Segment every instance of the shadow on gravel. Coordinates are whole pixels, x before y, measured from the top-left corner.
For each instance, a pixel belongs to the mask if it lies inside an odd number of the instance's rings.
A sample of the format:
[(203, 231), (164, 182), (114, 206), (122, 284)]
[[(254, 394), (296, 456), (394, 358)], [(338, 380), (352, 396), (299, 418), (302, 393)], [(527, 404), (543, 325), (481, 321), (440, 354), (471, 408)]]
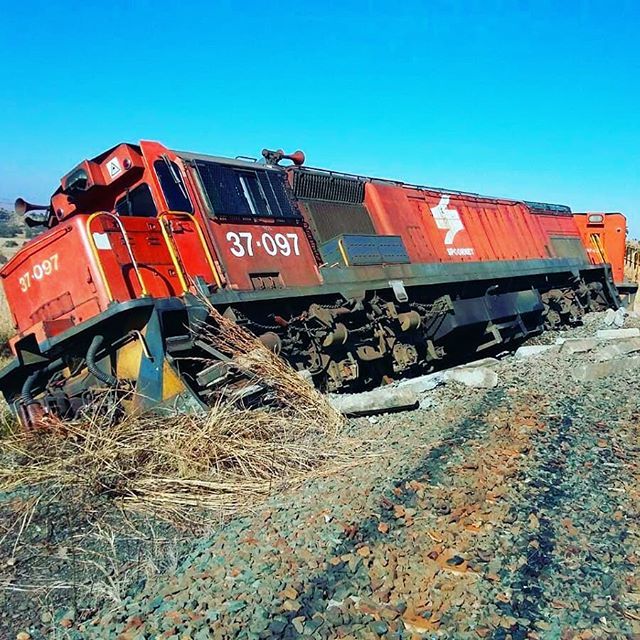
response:
[[(562, 401), (557, 408), (558, 416), (549, 416), (544, 434), (538, 440), (529, 473), (521, 481), (529, 489), (516, 507), (521, 524), (531, 513), (538, 522), (532, 530), (522, 525), (523, 534), (514, 539), (513, 556), (526, 557), (526, 562), (517, 572), (502, 574), (500, 586), (514, 595), (510, 603), (498, 603), (503, 615), (517, 619), (510, 629), (496, 628), (490, 640), (525, 640), (542, 629), (548, 634), (540, 637), (557, 637), (578, 623), (591, 624), (602, 628), (605, 610), (598, 613), (597, 599), (616, 603), (625, 587), (613, 575), (621, 575), (624, 562), (621, 557), (617, 571), (612, 571), (601, 550), (621, 549), (626, 537), (623, 526), (612, 526), (605, 512), (612, 507), (608, 487), (612, 484), (613, 466), (602, 461), (603, 454), (595, 443), (603, 434), (582, 405), (581, 401)], [(575, 525), (586, 530), (587, 538), (582, 548), (564, 530), (563, 523), (579, 517)], [(574, 568), (567, 564), (576, 560)], [(607, 618), (612, 610), (607, 607)]]
[(533, 489), (524, 501), (529, 513), (537, 514), (539, 523), (535, 534), (526, 536), (517, 546), (527, 554), (527, 561), (516, 574), (515, 579), (510, 581), (509, 588), (515, 592), (523, 594), (523, 598), (510, 605), (499, 603), (503, 614), (522, 620), (530, 620), (527, 625), (517, 620), (511, 629), (497, 628), (491, 636), (491, 640), (506, 640), (507, 636), (513, 640), (526, 640), (533, 629), (530, 623), (540, 620), (541, 610), (548, 604), (541, 581), (542, 573), (552, 568), (554, 551), (556, 542), (556, 528), (554, 521), (567, 495), (563, 480), (567, 470), (567, 460), (563, 453), (569, 445), (573, 449), (574, 437), (572, 420), (568, 415), (557, 420), (558, 426), (551, 430), (553, 435), (544, 444), (550, 455), (535, 471), (529, 485)]
[[(379, 501), (381, 512), (392, 513), (394, 506), (413, 507), (417, 498), (416, 493), (408, 488), (398, 496), (393, 493), (394, 488), (402, 487), (412, 480), (423, 481), (433, 485), (446, 481), (446, 462), (455, 456), (464, 455), (465, 446), (468, 441), (473, 440), (477, 432), (487, 426), (486, 421), (487, 415), (504, 401), (505, 395), (503, 390), (497, 389), (488, 392), (468, 410), (469, 416), (460, 422), (451, 426), (444, 436), (440, 444), (432, 449), (407, 473), (383, 491)], [(297, 599), (301, 606), (300, 611), (282, 614), (290, 624), (295, 617), (303, 615), (309, 618), (316, 612), (325, 613), (329, 600), (339, 601), (353, 593), (355, 584), (365, 589), (370, 580), (366, 569), (361, 562), (355, 569), (355, 573), (345, 564), (334, 566), (330, 565), (329, 569), (315, 576)], [(354, 535), (334, 549), (334, 557), (352, 553), (363, 544), (374, 545), (379, 542), (387, 544), (392, 531), (382, 534), (378, 529), (379, 517), (370, 516), (358, 523), (353, 523)], [(283, 638), (295, 638), (299, 637), (289, 623), (284, 632)], [(403, 530), (404, 526), (394, 524), (394, 520), (392, 516), (389, 520), (391, 529)]]

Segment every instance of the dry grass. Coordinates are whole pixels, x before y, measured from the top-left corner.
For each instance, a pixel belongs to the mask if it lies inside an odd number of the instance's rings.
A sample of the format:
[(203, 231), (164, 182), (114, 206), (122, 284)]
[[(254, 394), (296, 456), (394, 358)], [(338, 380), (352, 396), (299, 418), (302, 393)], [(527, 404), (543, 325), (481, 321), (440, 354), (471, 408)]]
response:
[[(7, 342), (15, 333), (13, 322), (2, 287), (0, 285), (0, 370), (12, 360)], [(16, 426), (14, 417), (0, 393), (0, 438), (1, 438), (13, 432)]]
[(343, 435), (343, 420), (322, 396), (281, 360), (250, 335), (211, 309), (218, 328), (208, 331), (208, 338), (220, 349), (230, 354), (249, 372), (269, 388), (276, 401), (270, 408), (243, 409), (227, 399), (202, 415), (130, 416), (114, 424), (97, 407), (94, 417), (68, 423), (53, 423), (51, 430), (11, 436), (0, 445), (5, 453), (0, 470), (0, 490), (11, 490), (21, 486), (43, 483), (84, 488), (89, 492), (119, 496), (127, 506), (153, 512), (175, 521), (189, 521), (198, 509), (213, 509), (226, 515), (249, 506), (287, 484), (298, 482), (312, 474), (326, 471), (327, 466), (342, 465), (353, 459), (354, 445)]
[(2, 351), (7, 342), (15, 333), (13, 322), (4, 293), (0, 287), (0, 351)]

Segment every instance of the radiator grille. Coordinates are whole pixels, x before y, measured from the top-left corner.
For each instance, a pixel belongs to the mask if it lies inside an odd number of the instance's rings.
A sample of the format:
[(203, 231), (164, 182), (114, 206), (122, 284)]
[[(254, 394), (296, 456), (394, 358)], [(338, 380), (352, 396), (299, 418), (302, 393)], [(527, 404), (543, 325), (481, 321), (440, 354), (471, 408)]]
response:
[(310, 214), (316, 229), (319, 242), (323, 243), (341, 234), (362, 234), (366, 235), (377, 234), (367, 210), (363, 204), (353, 204), (317, 201), (306, 201), (305, 205)]
[(356, 204), (364, 202), (364, 181), (354, 178), (302, 171), (295, 171), (293, 182), (294, 193), (298, 198), (308, 200), (320, 200)]
[(571, 258), (578, 258), (584, 260), (588, 259), (587, 258), (584, 247), (580, 239), (575, 237), (551, 236), (550, 241), (551, 247), (556, 257)]

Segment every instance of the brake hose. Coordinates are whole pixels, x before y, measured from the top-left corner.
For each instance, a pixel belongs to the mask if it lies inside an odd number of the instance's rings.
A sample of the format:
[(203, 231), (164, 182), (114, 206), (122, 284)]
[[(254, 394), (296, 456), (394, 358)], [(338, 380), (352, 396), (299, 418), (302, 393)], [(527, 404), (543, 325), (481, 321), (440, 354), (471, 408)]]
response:
[(116, 387), (118, 384), (118, 379), (114, 376), (104, 371), (97, 366), (95, 358), (104, 341), (104, 336), (97, 334), (93, 339), (86, 353), (86, 363), (88, 371), (97, 379), (110, 387)]

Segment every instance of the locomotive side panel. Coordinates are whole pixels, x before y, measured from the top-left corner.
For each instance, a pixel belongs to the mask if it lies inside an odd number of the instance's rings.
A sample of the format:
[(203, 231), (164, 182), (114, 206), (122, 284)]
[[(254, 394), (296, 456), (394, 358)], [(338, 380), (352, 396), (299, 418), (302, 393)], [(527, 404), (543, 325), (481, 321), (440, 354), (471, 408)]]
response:
[(529, 214), (526, 208), (519, 203), (499, 201), (471, 201), (462, 199), (461, 207), (466, 215), (468, 222), (476, 232), (473, 237), (486, 239), (487, 249), (478, 256), (480, 260), (512, 260), (533, 259), (545, 257), (544, 248), (544, 240), (534, 227), (530, 225), (528, 220)]
[(259, 224), (225, 223), (211, 222), (210, 228), (218, 255), (231, 288), (242, 290), (279, 289), (290, 287), (301, 287), (320, 284), (320, 277), (315, 258), (302, 227), (291, 225), (271, 224), (264, 222)]
[(546, 248), (546, 232), (532, 220), (527, 207), (521, 203), (516, 202), (476, 198), (467, 195), (409, 188), (395, 185), (374, 182), (366, 185), (366, 203), (377, 230), (381, 233), (401, 236), (412, 262), (420, 263), (443, 262), (461, 262), (530, 259), (549, 257)]
[(111, 300), (121, 302), (147, 295), (161, 298), (180, 295), (184, 292), (178, 275), (179, 266), (170, 253), (168, 245), (162, 233), (159, 219), (137, 217), (117, 218), (108, 214), (97, 215), (90, 223), (90, 241), (107, 283)]
[(321, 283), (317, 261), (303, 226), (303, 219), (296, 203), (290, 197), (284, 171), (242, 161), (231, 163), (215, 158), (182, 154), (203, 225), (208, 231), (212, 245), (229, 288), (246, 291), (311, 286)]
[(461, 194), (431, 194), (427, 195), (432, 216), (436, 223), (437, 231), (445, 246), (448, 259), (452, 261), (488, 261), (533, 259), (543, 257), (542, 248), (542, 239), (527, 223), (527, 211), (523, 206), (515, 202), (475, 198)]
[(452, 262), (477, 259), (474, 243), (458, 212), (449, 207), (449, 196), (432, 195), (422, 191), (404, 188), (396, 185), (372, 182), (365, 186), (365, 201), (377, 230), (385, 235), (397, 235), (402, 238), (412, 263)]
[(586, 263), (588, 263), (587, 255), (581, 241), (579, 231), (571, 214), (537, 213), (537, 212), (532, 215), (537, 221), (546, 240), (547, 253), (548, 257), (570, 258), (577, 258)]

